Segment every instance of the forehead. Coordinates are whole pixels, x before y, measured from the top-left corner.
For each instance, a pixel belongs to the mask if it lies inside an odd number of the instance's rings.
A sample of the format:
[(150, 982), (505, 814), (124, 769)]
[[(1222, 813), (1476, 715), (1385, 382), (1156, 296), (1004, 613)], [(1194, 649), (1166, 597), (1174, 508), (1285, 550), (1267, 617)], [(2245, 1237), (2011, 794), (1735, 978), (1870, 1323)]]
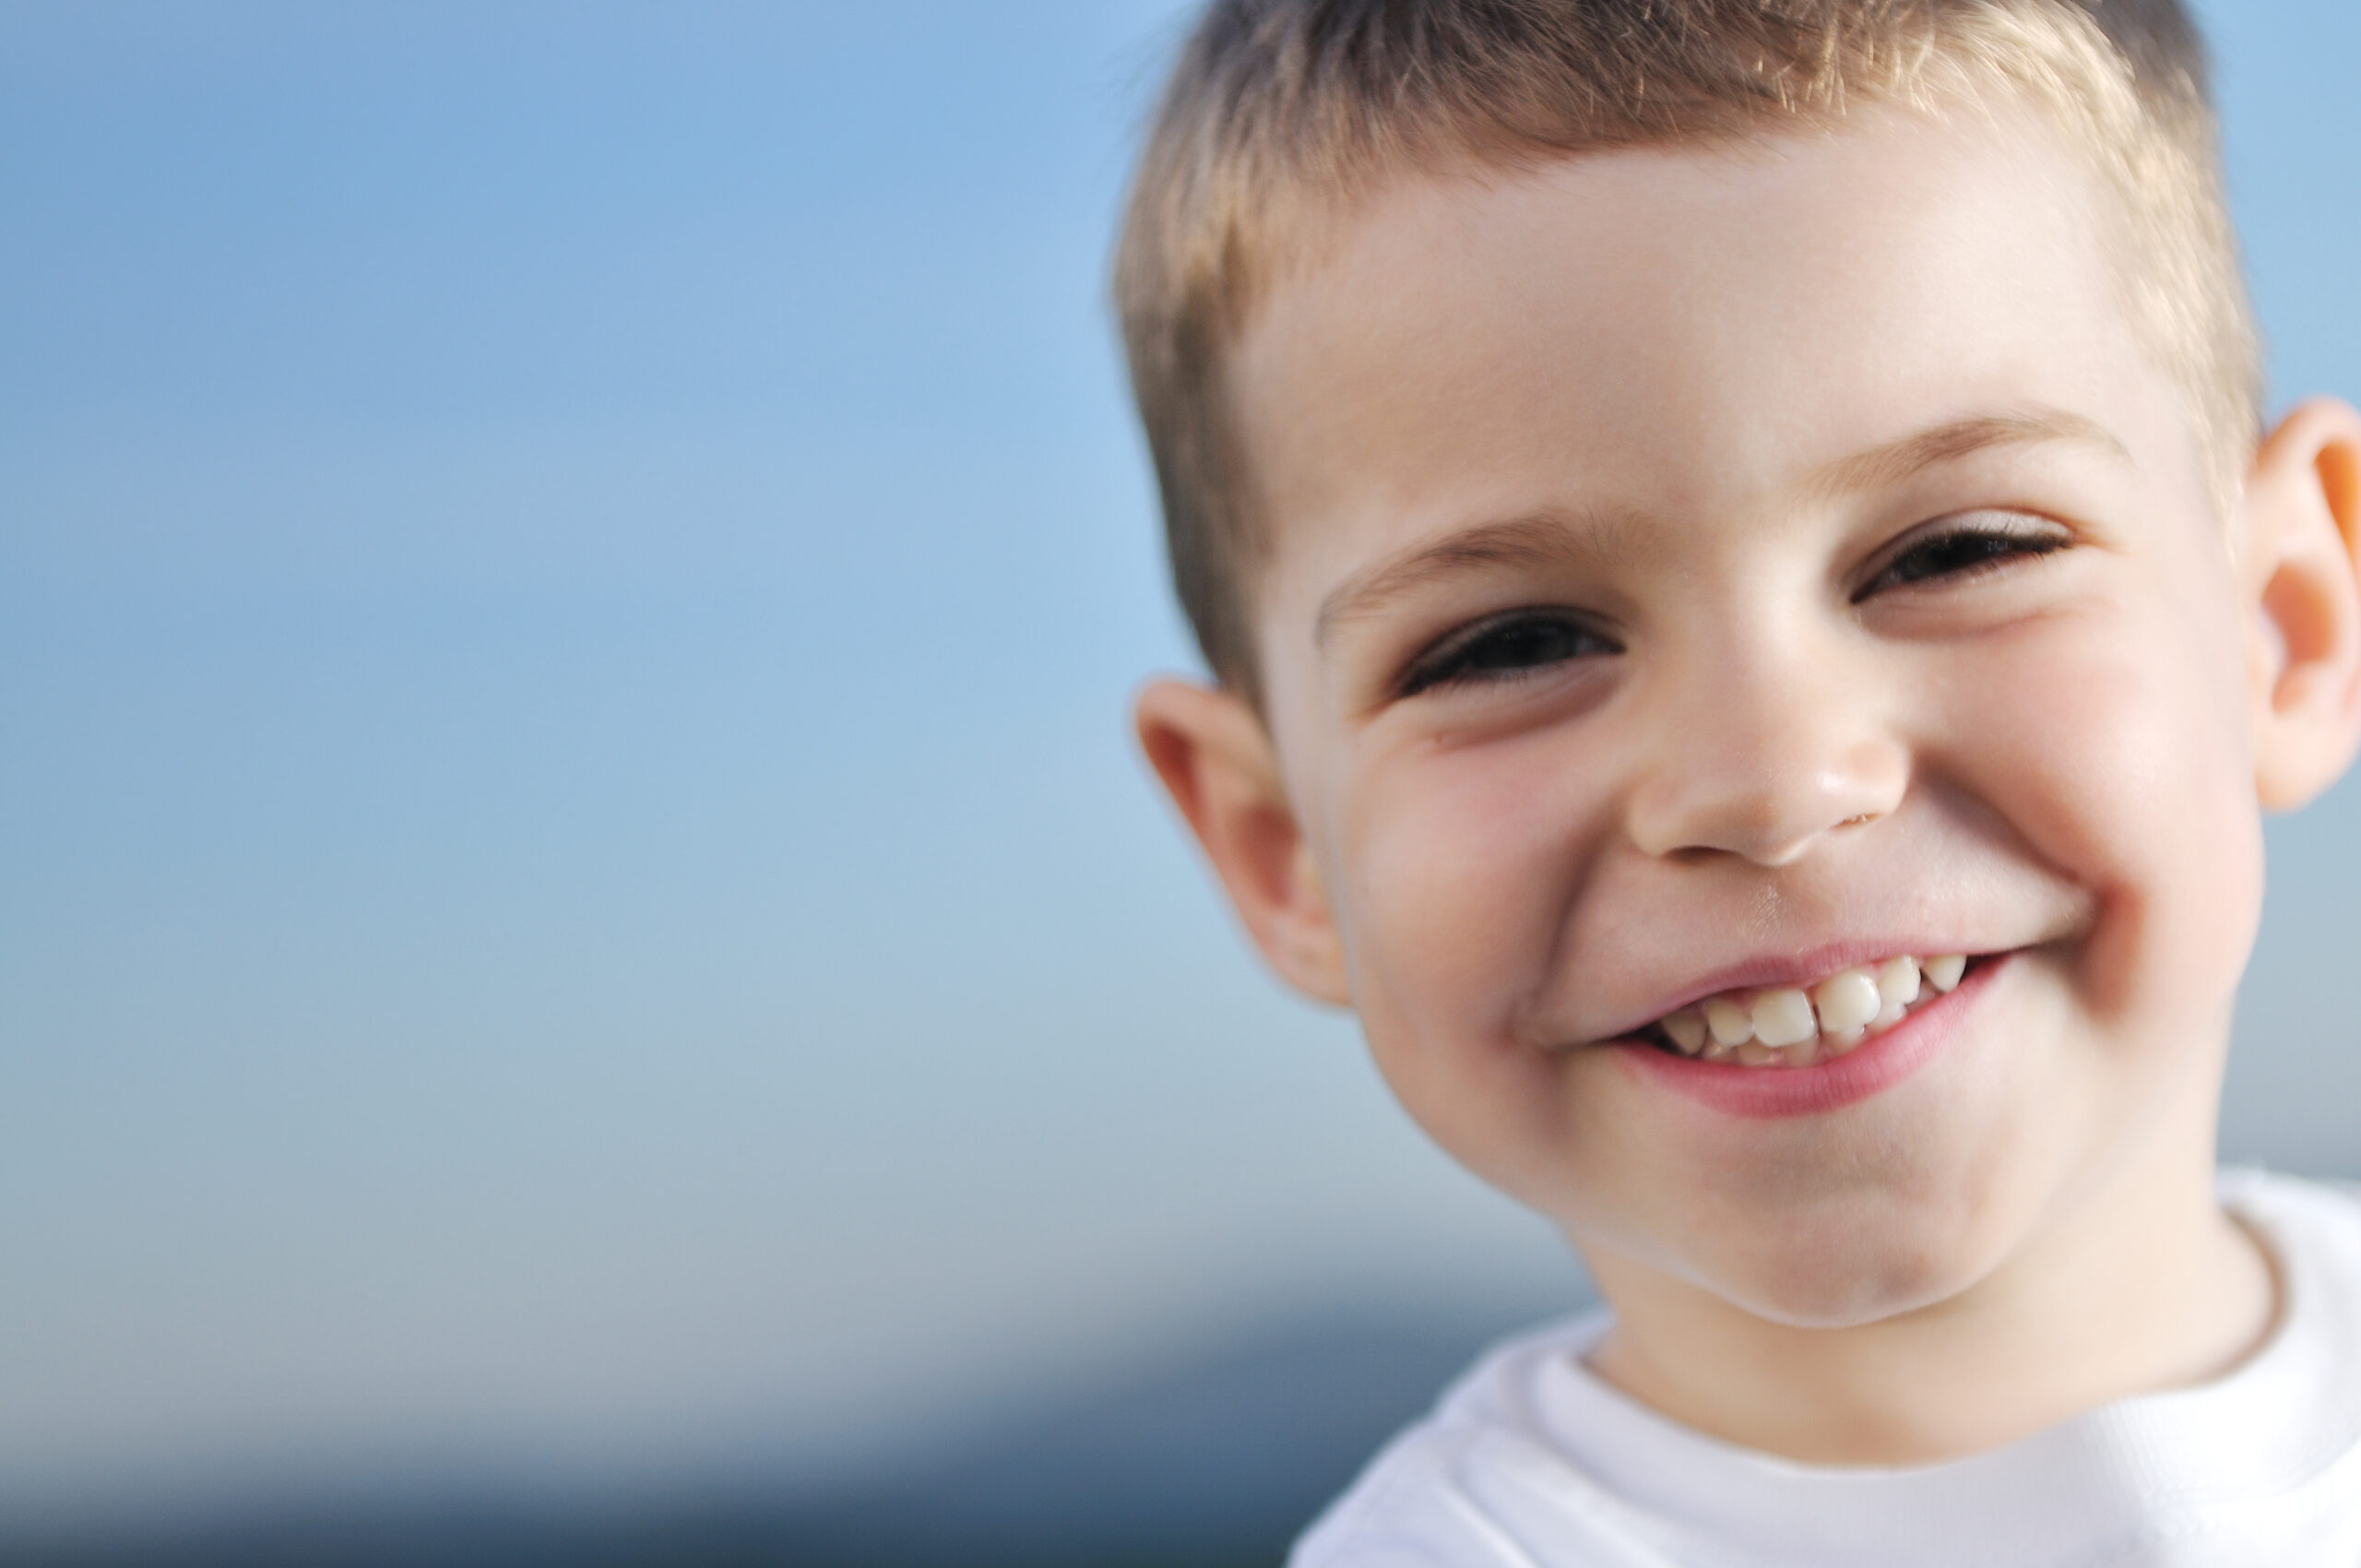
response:
[(2035, 113), (1995, 110), (1941, 117), (1878, 111), (1833, 133), (1733, 145), (1577, 155), (1530, 169), (1402, 178), (1380, 192), (1341, 230), (1319, 262), (1275, 287), (1240, 340), (1231, 367), (1232, 398), (1257, 513), (1275, 534), (1262, 603), (1476, 517), (1572, 506), (1649, 516), (1710, 516), (1787, 503), (1811, 473), (1925, 428), (2036, 408), (2066, 410), (2138, 446), (2136, 425), (2175, 406), (2128, 324), (2109, 264), (2110, 211), (2087, 164)]

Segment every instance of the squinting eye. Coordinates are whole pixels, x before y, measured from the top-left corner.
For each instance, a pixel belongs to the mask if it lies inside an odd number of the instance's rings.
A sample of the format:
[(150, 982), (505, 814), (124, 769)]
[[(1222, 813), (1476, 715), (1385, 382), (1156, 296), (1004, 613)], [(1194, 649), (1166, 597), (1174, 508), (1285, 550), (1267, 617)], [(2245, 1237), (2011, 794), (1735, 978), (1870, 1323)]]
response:
[(1535, 671), (1597, 654), (1620, 652), (1618, 646), (1591, 627), (1564, 614), (1520, 611), (1488, 619), (1453, 634), (1418, 658), (1401, 681), (1400, 695), (1406, 697), (1440, 685), (1505, 682)]
[(2029, 517), (1993, 517), (1982, 523), (1962, 522), (1910, 541), (1852, 596), (1856, 604), (1885, 589), (1940, 580), (1973, 578), (2005, 566), (2012, 561), (2048, 554), (2070, 547), (2073, 539), (2061, 528)]

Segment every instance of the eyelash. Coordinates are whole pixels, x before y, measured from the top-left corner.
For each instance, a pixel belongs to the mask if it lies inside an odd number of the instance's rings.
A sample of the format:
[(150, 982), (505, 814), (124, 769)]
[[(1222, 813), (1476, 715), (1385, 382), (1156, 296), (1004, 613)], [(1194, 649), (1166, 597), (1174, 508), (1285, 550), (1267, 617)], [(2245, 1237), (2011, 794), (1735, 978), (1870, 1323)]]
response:
[[(1408, 697), (1438, 686), (1508, 683), (1586, 654), (1621, 652), (1619, 646), (1581, 620), (1563, 612), (1525, 609), (1496, 614), (1451, 634), (1418, 658), (1401, 678), (1399, 695)], [(1524, 658), (1534, 640), (1553, 634), (1582, 646), (1580, 652), (1542, 650), (1546, 657)]]
[[(1975, 525), (1963, 520), (1916, 537), (1885, 560), (1866, 583), (1851, 595), (1851, 602), (1857, 605), (1882, 590), (1934, 581), (1967, 582), (2007, 568), (2011, 563), (2043, 556), (2070, 548), (2073, 541), (2061, 527), (2034, 518), (1998, 514), (1980, 514), (1994, 520)], [(1934, 569), (1899, 576), (1915, 562)], [(1956, 554), (1963, 545), (1975, 551), (1971, 557), (1961, 559)], [(1947, 562), (1938, 553), (1949, 548), (1954, 556)]]
[[(1583, 656), (1622, 652), (1615, 641), (1566, 612), (1523, 609), (1500, 613), (1453, 633), (1416, 659), (1400, 680), (1397, 695), (1407, 698), (1437, 687), (1510, 683)], [(1906, 542), (1849, 599), (1856, 606), (1885, 589), (1939, 581), (1967, 582), (2007, 568), (2011, 563), (2070, 549), (2073, 540), (2060, 529), (2031, 518), (2011, 519), (2004, 526), (1959, 524), (1937, 529)], [(1580, 647), (1560, 651), (1544, 647), (1535, 658), (1534, 640), (1553, 634)], [(1957, 558), (1963, 547), (1974, 552), (1968, 559)]]

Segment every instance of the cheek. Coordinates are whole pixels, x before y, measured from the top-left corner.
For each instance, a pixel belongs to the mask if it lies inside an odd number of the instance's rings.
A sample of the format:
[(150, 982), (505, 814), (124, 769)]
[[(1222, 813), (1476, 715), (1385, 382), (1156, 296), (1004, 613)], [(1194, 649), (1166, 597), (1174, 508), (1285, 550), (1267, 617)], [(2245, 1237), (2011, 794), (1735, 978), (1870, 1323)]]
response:
[(1363, 974), (1399, 978), (1399, 1002), (1457, 1033), (1498, 1035), (1511, 1028), (1521, 1004), (1548, 966), (1555, 942), (1556, 914), (1570, 894), (1560, 869), (1578, 857), (1579, 811), (1571, 814), (1547, 748), (1530, 740), (1401, 758), (1362, 773), (1371, 787), (1342, 814), (1341, 863), (1351, 868), (1347, 940)]
[(2171, 612), (2168, 600), (2148, 623), (2089, 619), (2059, 624), (1982, 660), (1975, 678), (1944, 692), (1949, 731), (1970, 744), (1946, 761), (1971, 796), (1990, 805), (1989, 829), (2021, 839), (2026, 850), (2095, 897), (2099, 917), (2077, 967), (2087, 1003), (2100, 1012), (2141, 1011), (2169, 997), (2173, 1007), (2225, 1004), (2244, 962), (2260, 910), (2261, 861), (2248, 724), (2235, 660), (2208, 615)]
[(1451, 1124), (1457, 1116), (1508, 1102), (1544, 1123), (1555, 1115), (1555, 1094), (1538, 1092), (1554, 1062), (1525, 1030), (1536, 999), (1561, 958), (1558, 949), (1602, 813), (1582, 795), (1584, 769), (1542, 736), (1394, 758), (1358, 772), (1368, 787), (1338, 813), (1339, 837), (1333, 862), (1350, 871), (1339, 906), (1358, 1011), (1379, 1064), (1407, 1108), (1442, 1143), (1465, 1156)]

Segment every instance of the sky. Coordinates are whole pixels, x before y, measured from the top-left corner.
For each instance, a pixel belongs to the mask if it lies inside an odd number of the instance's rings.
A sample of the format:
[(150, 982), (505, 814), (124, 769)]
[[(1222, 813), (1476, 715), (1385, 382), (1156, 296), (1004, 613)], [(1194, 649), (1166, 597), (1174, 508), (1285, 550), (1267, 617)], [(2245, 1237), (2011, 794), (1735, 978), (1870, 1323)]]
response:
[[(1290, 1000), (1250, 959), (1126, 742), (1125, 699), (1145, 675), (1193, 662), (1162, 581), (1153, 499), (1109, 326), (1102, 273), (1128, 155), (1184, 8), (1146, 0), (877, 5), (0, 2), (0, 1507), (66, 1512), (449, 1474), (651, 1487), (720, 1464), (848, 1465), (938, 1424), (1291, 1311), (1577, 1299), (1580, 1278), (1547, 1230), (1430, 1152), (1386, 1099), (1344, 1020)], [(2361, 396), (2361, 307), (2348, 283), (2359, 127), (2338, 64), (2361, 48), (2361, 13), (2333, 0), (2211, 9), (2238, 207), (2275, 390)], [(2273, 882), (2225, 1112), (2228, 1151), (2302, 1170), (2361, 1170), (2350, 972), (2361, 802), (2351, 786), (2272, 829)]]

